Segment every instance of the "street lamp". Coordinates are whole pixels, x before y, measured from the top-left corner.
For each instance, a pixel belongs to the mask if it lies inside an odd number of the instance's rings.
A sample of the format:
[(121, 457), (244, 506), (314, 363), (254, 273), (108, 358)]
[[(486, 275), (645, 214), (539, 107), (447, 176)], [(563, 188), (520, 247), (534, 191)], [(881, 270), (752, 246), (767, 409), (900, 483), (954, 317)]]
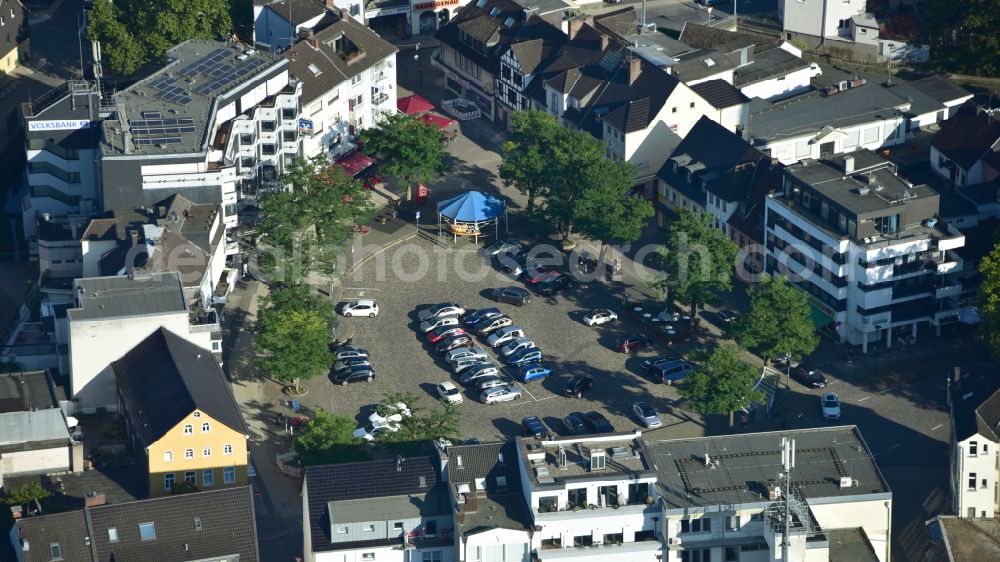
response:
[(891, 69), (891, 63), (893, 50), (895, 45), (891, 42), (886, 44), (888, 49), (887, 60), (887, 85), (891, 85), (891, 76), (892, 78)]

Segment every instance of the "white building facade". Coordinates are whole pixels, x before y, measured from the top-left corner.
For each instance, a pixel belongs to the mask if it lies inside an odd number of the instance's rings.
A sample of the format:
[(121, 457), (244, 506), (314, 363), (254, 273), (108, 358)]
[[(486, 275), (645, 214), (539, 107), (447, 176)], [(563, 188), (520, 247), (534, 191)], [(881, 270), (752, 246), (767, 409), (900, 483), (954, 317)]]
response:
[(801, 34), (816, 37), (828, 37), (835, 36), (851, 28), (851, 17), (864, 14), (866, 9), (866, 0), (780, 0), (778, 4), (778, 14), (786, 33)]

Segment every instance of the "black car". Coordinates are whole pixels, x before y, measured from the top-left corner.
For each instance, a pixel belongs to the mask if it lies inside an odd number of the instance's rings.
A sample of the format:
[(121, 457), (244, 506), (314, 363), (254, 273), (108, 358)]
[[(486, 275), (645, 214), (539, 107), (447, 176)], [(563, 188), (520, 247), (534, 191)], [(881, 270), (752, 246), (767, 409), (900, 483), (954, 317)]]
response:
[(522, 431), (525, 436), (533, 437), (540, 440), (544, 440), (549, 439), (550, 435), (548, 430), (540, 418), (535, 416), (524, 417), (521, 424)]
[(540, 294), (548, 296), (553, 295), (562, 289), (570, 285), (572, 279), (569, 275), (561, 274), (560, 275), (542, 282), (538, 286), (538, 290)]
[(475, 344), (470, 336), (466, 335), (458, 335), (438, 342), (435, 346), (436, 351), (440, 354), (444, 354), (453, 349), (464, 346), (471, 347)]
[(463, 320), (462, 323), (467, 326), (471, 326), (479, 322), (488, 318), (494, 318), (502, 315), (500, 310), (496, 308), (486, 308), (484, 309), (480, 309), (469, 312)]
[(634, 333), (623, 336), (619, 338), (615, 341), (614, 348), (617, 351), (625, 353), (641, 349), (649, 345), (650, 341), (649, 337), (643, 334)]
[(802, 363), (792, 369), (792, 376), (804, 386), (811, 388), (822, 388), (827, 386), (828, 382), (825, 376), (819, 371), (804, 363)]
[(346, 385), (350, 382), (361, 382), (359, 381), (371, 382), (375, 376), (374, 370), (369, 366), (353, 366), (335, 373), (332, 381), (337, 384)]
[(521, 306), (531, 301), (530, 294), (523, 287), (508, 287), (494, 289), (492, 297), (494, 301)]
[(564, 386), (563, 391), (563, 395), (579, 398), (586, 392), (592, 388), (593, 380), (590, 376), (582, 375), (572, 377)]
[(658, 367), (664, 364), (681, 359), (680, 355), (665, 355), (647, 359), (642, 361), (641, 366), (645, 372), (650, 373)]
[(591, 411), (584, 414), (583, 415), (585, 421), (593, 433), (613, 433), (614, 429), (610, 422), (601, 414), (595, 411)]
[(583, 435), (587, 433), (587, 426), (584, 420), (584, 416), (579, 413), (571, 413), (561, 420), (564, 432), (568, 435)]

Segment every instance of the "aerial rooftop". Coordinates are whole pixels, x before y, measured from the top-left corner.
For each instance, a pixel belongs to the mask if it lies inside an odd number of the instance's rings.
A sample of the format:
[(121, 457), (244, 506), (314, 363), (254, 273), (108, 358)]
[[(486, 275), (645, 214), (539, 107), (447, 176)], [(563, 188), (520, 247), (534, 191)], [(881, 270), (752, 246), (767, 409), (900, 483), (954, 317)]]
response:
[(16, 412), (51, 408), (59, 406), (50, 386), (51, 382), (46, 371), (26, 371), (0, 374), (0, 413)]
[[(796, 440), (795, 467), (792, 472), (792, 485), (800, 491), (805, 499), (840, 497), (873, 494), (889, 494), (889, 490), (866, 444), (855, 426), (838, 427), (699, 438), (664, 440), (644, 439), (646, 452), (654, 460), (658, 476), (659, 491), (668, 508), (680, 508), (768, 501), (767, 484), (777, 479), (782, 470), (781, 438), (786, 437)], [(851, 486), (840, 486), (844, 477), (851, 478)]]
[[(633, 475), (644, 473), (653, 475), (655, 468), (639, 439), (641, 435), (638, 431), (634, 433), (611, 433), (594, 436), (558, 438), (542, 441), (532, 438), (516, 438), (518, 453), (524, 466), (530, 468), (530, 482), (533, 487), (542, 487), (572, 479), (581, 480), (600, 478), (614, 473)], [(604, 468), (591, 469), (591, 458), (594, 453), (605, 455)], [(560, 459), (564, 454), (565, 460)]]
[(448, 481), (458, 505), (456, 519), (459, 531), (465, 535), (496, 528), (527, 530), (531, 525), (531, 519), (521, 490), (519, 470), (516, 458), (517, 448), (513, 441), (447, 447), (448, 465)]
[(173, 272), (140, 275), (135, 278), (127, 276), (115, 276), (77, 279), (75, 282), (79, 308), (69, 309), (68, 314), (71, 321), (108, 319), (129, 316), (149, 315), (173, 312), (187, 312), (182, 286), (178, 273)]
[[(211, 142), (212, 127), (223, 104), (218, 101), (219, 96), (239, 87), (259, 75), (287, 66), (287, 61), (268, 53), (257, 51), (245, 45), (193, 39), (180, 44), (167, 52), (168, 61), (162, 69), (115, 95), (115, 113), (103, 123), (102, 150), (105, 155), (140, 154), (186, 154), (206, 150)], [(247, 107), (236, 110), (234, 99), (230, 117), (246, 112)], [(275, 94), (269, 88), (267, 96)]]

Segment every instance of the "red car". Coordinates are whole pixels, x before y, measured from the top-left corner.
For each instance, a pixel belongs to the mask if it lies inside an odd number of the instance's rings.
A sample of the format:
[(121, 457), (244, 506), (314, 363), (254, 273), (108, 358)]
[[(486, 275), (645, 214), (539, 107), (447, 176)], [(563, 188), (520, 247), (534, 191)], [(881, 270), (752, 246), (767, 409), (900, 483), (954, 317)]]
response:
[(453, 326), (442, 326), (428, 333), (427, 338), (428, 343), (435, 344), (444, 339), (452, 337), (467, 334), (463, 328), (451, 325)]
[(538, 284), (547, 280), (554, 278), (559, 275), (560, 271), (554, 267), (542, 266), (536, 267), (529, 267), (524, 278), (525, 283), (532, 285)]
[(649, 338), (643, 334), (628, 334), (628, 335), (618, 338), (615, 343), (614, 347), (616, 351), (627, 353), (646, 347), (650, 342)]

